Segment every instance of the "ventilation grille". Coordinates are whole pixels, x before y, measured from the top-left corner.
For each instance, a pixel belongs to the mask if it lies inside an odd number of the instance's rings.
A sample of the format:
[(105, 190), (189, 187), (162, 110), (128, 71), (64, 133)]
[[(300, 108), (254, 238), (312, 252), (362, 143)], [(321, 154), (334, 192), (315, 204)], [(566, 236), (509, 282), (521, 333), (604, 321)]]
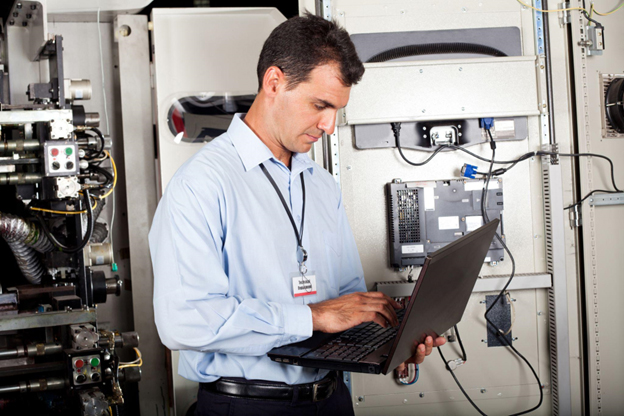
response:
[(549, 321), (550, 361), (551, 367), (551, 384), (552, 386), (551, 391), (553, 392), (552, 397), (552, 403), (553, 415), (559, 415), (558, 388), (558, 377), (557, 354), (556, 326), (555, 313), (555, 306), (554, 291), (551, 287), (548, 291)]
[(402, 189), (397, 191), (397, 212), (399, 239), (401, 244), (406, 243), (413, 243), (420, 242), (420, 223), (419, 212), (418, 189)]
[(611, 82), (618, 78), (624, 78), (624, 75), (620, 74), (601, 74), (601, 79), (603, 88), (603, 92), (601, 102), (602, 124), (602, 134), (603, 138), (624, 138), (624, 133), (618, 133), (612, 126), (609, 121), (607, 115), (606, 117), (605, 100), (606, 94)]
[[(552, 230), (552, 214), (551, 201), (550, 178), (550, 174), (548, 165), (551, 163), (551, 156), (542, 156), (542, 171), (544, 203), (544, 214), (545, 234), (546, 238), (545, 240), (546, 252), (547, 268), (549, 273), (553, 274), (553, 253)], [(545, 147), (545, 150), (551, 151), (550, 147)], [(553, 151), (557, 151), (554, 148)]]

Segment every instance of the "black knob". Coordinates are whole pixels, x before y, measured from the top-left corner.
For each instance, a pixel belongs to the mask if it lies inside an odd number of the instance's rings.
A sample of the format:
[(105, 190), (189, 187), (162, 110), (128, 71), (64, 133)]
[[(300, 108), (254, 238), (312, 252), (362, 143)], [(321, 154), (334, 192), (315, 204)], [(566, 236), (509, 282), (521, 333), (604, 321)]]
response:
[(75, 164), (71, 161), (67, 161), (69, 162), (66, 162), (66, 169), (70, 170), (73, 169), (74, 165)]
[(60, 163), (56, 161), (52, 163), (52, 169), (54, 170), (58, 170), (60, 167)]
[(81, 374), (76, 377), (76, 382), (79, 383), (84, 383), (86, 380), (86, 376), (82, 374)]
[(93, 373), (91, 376), (91, 380), (96, 382), (100, 380), (101, 379), (101, 375), (98, 373)]

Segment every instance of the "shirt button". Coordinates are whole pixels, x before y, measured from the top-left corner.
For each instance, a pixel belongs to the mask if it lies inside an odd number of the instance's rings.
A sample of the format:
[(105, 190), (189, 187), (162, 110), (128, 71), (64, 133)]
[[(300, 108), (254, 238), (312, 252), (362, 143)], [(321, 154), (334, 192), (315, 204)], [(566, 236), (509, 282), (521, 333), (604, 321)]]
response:
[(293, 337), (290, 338), (291, 343), (292, 342), (294, 342), (298, 339), (297, 338), (293, 336)]

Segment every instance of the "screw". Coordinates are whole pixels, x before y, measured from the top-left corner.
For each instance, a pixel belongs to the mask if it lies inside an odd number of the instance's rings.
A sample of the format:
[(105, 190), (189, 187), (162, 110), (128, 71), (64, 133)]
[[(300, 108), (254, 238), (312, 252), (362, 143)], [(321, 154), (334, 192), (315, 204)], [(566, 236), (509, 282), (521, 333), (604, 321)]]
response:
[[(462, 217), (461, 220), (463, 222), (465, 222), (465, 217)], [(453, 191), (456, 192), (455, 188)]]
[(29, 19), (33, 18), (32, 17), (32, 14), (28, 13), (27, 15), (26, 13), (26, 18)]
[(423, 108), (422, 113), (425, 113), (427, 111), (424, 109)]
[(347, 166), (346, 168), (347, 170), (351, 170), (353, 168), (351, 166)]
[(538, 235), (534, 235), (534, 239), (538, 239)]
[(538, 311), (537, 314), (539, 316), (543, 315), (543, 312), (542, 311)]
[(478, 303), (482, 304), (486, 304), (486, 300), (482, 300)]
[(514, 337), (513, 336), (512, 341), (517, 341), (518, 339), (518, 337)]
[(461, 67), (459, 67), (459, 71), (462, 71), (464, 69)]
[(21, 3), (17, 3), (16, 5), (16, 9), (20, 9), (22, 8), (22, 4)]
[(544, 65), (540, 65), (540, 69), (544, 69), (545, 68)]
[(481, 391), (480, 392), (483, 394), (487, 392), (488, 391), (484, 388), (483, 388), (479, 390)]
[(462, 11), (465, 12), (468, 10), (464, 7), (462, 7)]
[(590, 198), (590, 202), (593, 202), (594, 201), (593, 198)]
[(425, 393), (424, 392), (420, 392), (419, 395), (420, 399), (421, 398), (425, 397)]
[(405, 10), (401, 10), (400, 13), (401, 14), (405, 14)]
[(489, 342), (487, 340), (483, 339), (480, 341), (487, 344)]
[(37, 5), (36, 4), (32, 4), (30, 7), (31, 10), (35, 10), (37, 9)]
[(543, 104), (543, 108), (546, 108), (548, 106), (545, 104)]
[(17, 18), (19, 15), (19, 13), (18, 12), (14, 12), (13, 15), (13, 17)]
[(465, 108), (463, 107), (460, 109), (463, 111), (465, 111)]
[(419, 72), (422, 73), (423, 73), (423, 69), (420, 69)]
[(408, 401), (409, 400), (405, 399), (403, 401), (404, 404), (408, 403)]
[(340, 12), (339, 14), (340, 16), (344, 16), (344, 12)]
[(22, 23), (23, 28), (24, 26), (25, 28), (28, 24), (28, 22), (24, 21)]
[(359, 402), (363, 402), (364, 400), (364, 396), (359, 396), (358, 399)]

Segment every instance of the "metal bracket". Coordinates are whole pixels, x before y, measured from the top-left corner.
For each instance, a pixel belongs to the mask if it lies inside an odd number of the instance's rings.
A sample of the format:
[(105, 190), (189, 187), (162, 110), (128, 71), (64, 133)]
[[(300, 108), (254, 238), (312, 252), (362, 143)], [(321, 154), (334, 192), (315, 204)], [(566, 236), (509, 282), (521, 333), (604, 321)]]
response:
[(589, 200), (589, 205), (592, 206), (617, 205), (624, 205), (624, 193), (610, 193), (608, 194), (601, 194), (592, 196)]
[(332, 20), (332, 15), (331, 0), (322, 0), (321, 4), (322, 8), (321, 13), (324, 19), (327, 20)]
[(335, 131), (332, 135), (326, 135), (327, 139), (328, 154), (329, 158), (327, 165), (328, 170), (332, 175), (338, 184), (340, 186), (340, 169), (339, 142), (338, 137)]

